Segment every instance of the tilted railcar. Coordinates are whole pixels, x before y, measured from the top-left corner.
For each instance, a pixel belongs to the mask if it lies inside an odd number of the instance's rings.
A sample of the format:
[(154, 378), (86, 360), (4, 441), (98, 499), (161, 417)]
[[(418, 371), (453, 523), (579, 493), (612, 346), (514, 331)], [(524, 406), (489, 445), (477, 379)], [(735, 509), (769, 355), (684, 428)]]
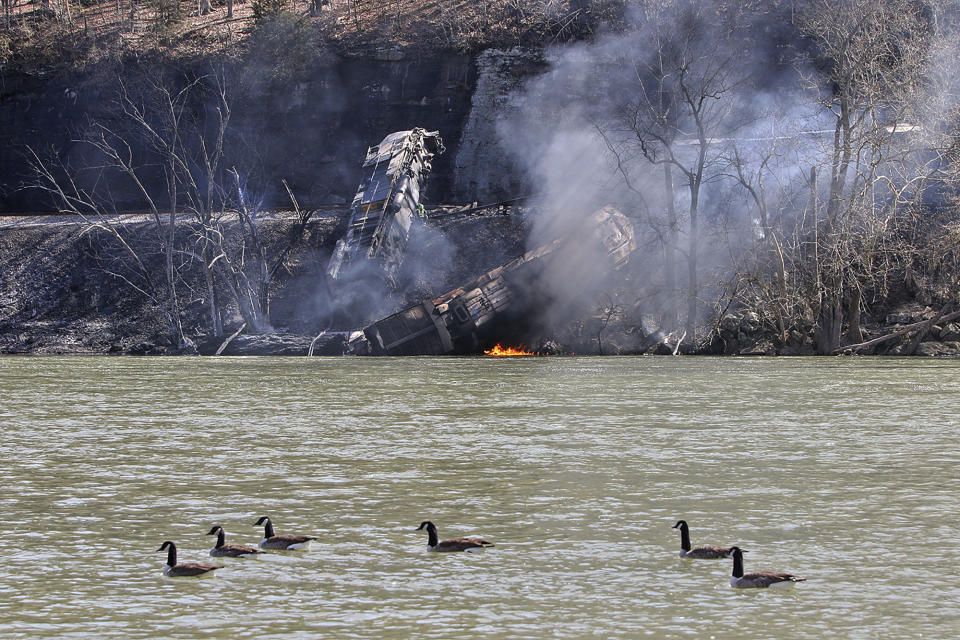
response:
[(588, 293), (589, 283), (563, 272), (583, 272), (586, 265), (595, 272), (616, 269), (627, 263), (636, 246), (632, 224), (620, 211), (608, 206), (587, 216), (582, 227), (564, 237), (530, 251), (437, 298), (418, 303), (369, 325), (349, 344), (352, 352), (363, 355), (439, 355), (476, 352), (501, 322), (536, 312), (549, 296), (544, 291), (553, 272), (570, 281), (569, 293), (574, 296)]
[(338, 241), (327, 268), (328, 277), (335, 282), (342, 279), (351, 280), (360, 275), (370, 275), (370, 265), (383, 273), (390, 284), (396, 287), (396, 277), (403, 260), (413, 218), (422, 212), (420, 197), (431, 168), (431, 158), (444, 151), (443, 143), (437, 131), (415, 128), (390, 134), (377, 145), (369, 148), (363, 164), (363, 178), (351, 206), (351, 214), (345, 236)]

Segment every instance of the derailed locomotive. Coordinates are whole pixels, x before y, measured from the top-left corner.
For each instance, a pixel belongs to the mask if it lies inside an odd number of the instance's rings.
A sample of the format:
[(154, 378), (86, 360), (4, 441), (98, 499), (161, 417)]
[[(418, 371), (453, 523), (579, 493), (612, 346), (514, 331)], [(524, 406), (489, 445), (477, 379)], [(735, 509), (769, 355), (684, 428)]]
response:
[(519, 321), (546, 305), (557, 303), (557, 280), (563, 280), (565, 294), (575, 298), (591, 290), (591, 279), (584, 274), (609, 272), (626, 264), (636, 247), (632, 225), (625, 215), (608, 205), (588, 215), (578, 229), (526, 253), (435, 299), (425, 300), (371, 324), (349, 342), (350, 351), (358, 355), (438, 355), (475, 353), (492, 339), (505, 324)]
[(420, 195), (431, 167), (431, 159), (445, 150), (438, 132), (415, 128), (411, 130), (395, 132), (385, 137), (379, 144), (368, 149), (363, 165), (363, 177), (351, 206), (351, 214), (344, 237), (338, 240), (327, 269), (328, 276), (333, 281), (371, 275), (366, 269), (372, 266), (383, 273), (390, 284), (396, 287), (396, 275), (403, 261), (412, 221), (421, 211)]

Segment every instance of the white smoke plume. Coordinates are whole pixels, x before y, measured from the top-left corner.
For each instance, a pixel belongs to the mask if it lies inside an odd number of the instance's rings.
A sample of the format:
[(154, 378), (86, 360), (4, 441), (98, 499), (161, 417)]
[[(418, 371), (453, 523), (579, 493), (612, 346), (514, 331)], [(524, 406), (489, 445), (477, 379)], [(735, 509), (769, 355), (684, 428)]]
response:
[[(696, 295), (704, 302), (719, 295), (709, 288), (728, 276), (763, 231), (754, 194), (761, 198), (771, 217), (801, 219), (808, 204), (810, 167), (828, 164), (835, 119), (818, 98), (832, 91), (810, 50), (816, 46), (801, 34), (795, 3), (772, 5), (678, 1), (638, 3), (631, 29), (589, 42), (548, 51), (549, 70), (526, 82), (522, 90), (507, 100), (514, 107), (499, 127), (501, 147), (512, 154), (532, 184), (540, 214), (530, 238), (534, 246), (574, 228), (583, 216), (609, 202), (633, 218), (640, 241), (638, 273), (648, 276), (637, 296), (645, 296), (667, 279), (664, 246), (668, 239), (666, 204), (672, 199), (680, 223), (674, 267), (679, 287), (686, 286), (688, 254), (697, 253), (700, 281)], [(956, 39), (931, 47), (926, 129), (940, 128), (956, 114)], [(691, 197), (690, 181), (703, 180), (698, 189), (699, 242), (689, 245)], [(678, 164), (672, 168), (673, 193), (667, 193), (662, 162), (672, 152)], [(703, 174), (686, 176), (681, 168), (695, 169), (699, 151), (704, 150)], [(664, 299), (651, 298), (649, 312), (658, 313)], [(695, 121), (690, 104), (704, 104)]]

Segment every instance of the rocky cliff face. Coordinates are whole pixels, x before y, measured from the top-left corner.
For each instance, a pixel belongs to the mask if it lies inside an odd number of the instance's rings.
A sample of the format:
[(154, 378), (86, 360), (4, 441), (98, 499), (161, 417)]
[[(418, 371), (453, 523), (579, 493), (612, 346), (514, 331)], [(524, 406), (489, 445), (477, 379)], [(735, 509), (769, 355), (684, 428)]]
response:
[(541, 49), (487, 50), (476, 58), (477, 79), (469, 112), (460, 137), (453, 169), (452, 198), (462, 202), (496, 202), (524, 195), (528, 191), (522, 170), (516, 163), (510, 149), (504, 148), (502, 135), (497, 124), (513, 115), (520, 109), (519, 96), (524, 81), (543, 72), (548, 64)]
[[(509, 98), (522, 81), (544, 69), (543, 55), (536, 50), (488, 51), (477, 56), (405, 57), (391, 54), (369, 59), (331, 59), (307, 72), (276, 78), (252, 63), (230, 67), (227, 75), (232, 114), (226, 161), (248, 171), (250, 186), (267, 207), (288, 203), (280, 179), (286, 179), (304, 206), (345, 203), (353, 198), (366, 148), (390, 132), (420, 126), (441, 132), (448, 150), (434, 161), (428, 203), (491, 201), (524, 194), (523, 179), (497, 141), (496, 122), (514, 107)], [(6, 142), (0, 162), (0, 213), (49, 211), (51, 205), (38, 191), (22, 188), (32, 178), (23, 153), (28, 145), (42, 155), (52, 153), (73, 169), (97, 163), (88, 146), (80, 142), (92, 121), (118, 125), (115, 109), (120, 80), (159, 74), (158, 70), (138, 62), (68, 74), (5, 74), (0, 85), (0, 134)], [(130, 183), (117, 179), (112, 187), (119, 208), (143, 209), (143, 201)], [(194, 62), (190, 74), (209, 73), (210, 61)], [(151, 186), (163, 193), (162, 174), (154, 172)], [(147, 148), (134, 149), (134, 153), (147, 154)], [(84, 177), (92, 182), (95, 178), (89, 170)], [(200, 112), (213, 106), (195, 105)]]

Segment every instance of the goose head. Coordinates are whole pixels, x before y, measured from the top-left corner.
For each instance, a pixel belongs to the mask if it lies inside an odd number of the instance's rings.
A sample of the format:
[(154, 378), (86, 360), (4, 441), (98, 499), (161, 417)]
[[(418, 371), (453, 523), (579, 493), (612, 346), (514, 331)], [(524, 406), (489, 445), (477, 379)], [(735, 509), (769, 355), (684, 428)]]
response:
[(161, 546), (157, 549), (157, 552), (166, 550), (171, 549), (176, 549), (175, 544), (171, 541), (164, 541)]
[(671, 527), (672, 528), (676, 529), (678, 528), (682, 530), (688, 528), (688, 523), (684, 520), (679, 520), (676, 524)]
[(423, 530), (425, 529), (429, 531), (431, 529), (436, 529), (435, 525), (430, 521), (423, 521), (420, 525), (416, 530)]
[(223, 530), (221, 526), (213, 526), (210, 530), (206, 535), (217, 535)]
[(259, 526), (264, 525), (268, 523), (270, 523), (270, 519), (267, 517), (260, 517), (254, 524), (253, 526)]

